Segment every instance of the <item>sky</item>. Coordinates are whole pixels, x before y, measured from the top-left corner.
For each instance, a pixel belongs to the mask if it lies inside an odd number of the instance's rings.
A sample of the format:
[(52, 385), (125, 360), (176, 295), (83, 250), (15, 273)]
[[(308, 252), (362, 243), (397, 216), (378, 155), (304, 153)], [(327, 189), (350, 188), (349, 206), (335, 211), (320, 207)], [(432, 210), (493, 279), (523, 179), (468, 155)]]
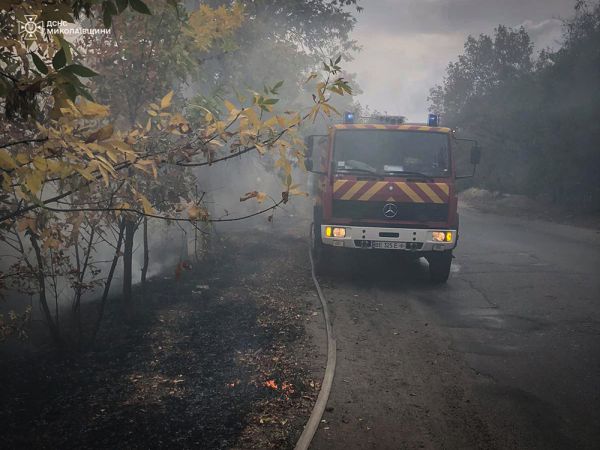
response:
[(356, 79), (363, 93), (356, 98), (363, 105), (391, 115), (405, 115), (409, 121), (422, 122), (426, 120), (429, 89), (442, 81), (448, 63), (455, 60), (462, 51), (464, 42), (468, 35), (491, 34), (499, 24), (515, 27), (525, 26), (536, 46), (535, 51), (548, 47), (556, 47), (561, 37), (561, 18), (568, 18), (572, 13), (575, 0), (359, 0), (359, 4), (365, 8), (357, 17), (358, 21), (352, 36), (362, 47), (362, 51), (356, 54), (354, 60), (345, 64), (348, 71), (356, 74)]

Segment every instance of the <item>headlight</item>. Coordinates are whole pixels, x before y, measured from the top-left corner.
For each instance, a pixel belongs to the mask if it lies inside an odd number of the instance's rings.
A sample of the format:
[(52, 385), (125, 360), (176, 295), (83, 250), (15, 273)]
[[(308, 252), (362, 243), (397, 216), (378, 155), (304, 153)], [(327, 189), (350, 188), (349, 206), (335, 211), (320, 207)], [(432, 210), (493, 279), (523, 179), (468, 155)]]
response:
[(442, 242), (445, 240), (445, 233), (440, 231), (433, 231), (432, 234), (433, 241)]
[(344, 238), (346, 235), (346, 229), (341, 227), (334, 227), (329, 226), (325, 227), (325, 237)]
[(432, 234), (432, 240), (438, 242), (451, 242), (453, 237), (451, 231), (445, 231), (447, 232), (439, 231), (433, 231)]
[(333, 236), (337, 238), (344, 238), (346, 235), (346, 229), (344, 228), (333, 228)]

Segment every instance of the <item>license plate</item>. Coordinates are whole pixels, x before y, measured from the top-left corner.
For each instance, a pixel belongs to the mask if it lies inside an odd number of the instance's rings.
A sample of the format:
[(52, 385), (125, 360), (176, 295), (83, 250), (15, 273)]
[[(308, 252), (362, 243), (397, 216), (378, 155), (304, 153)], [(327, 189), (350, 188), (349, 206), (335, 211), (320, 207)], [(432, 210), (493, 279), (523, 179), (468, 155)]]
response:
[(372, 241), (371, 246), (376, 249), (391, 249), (395, 250), (404, 249), (406, 248), (406, 244), (402, 242), (398, 242), (378, 241)]

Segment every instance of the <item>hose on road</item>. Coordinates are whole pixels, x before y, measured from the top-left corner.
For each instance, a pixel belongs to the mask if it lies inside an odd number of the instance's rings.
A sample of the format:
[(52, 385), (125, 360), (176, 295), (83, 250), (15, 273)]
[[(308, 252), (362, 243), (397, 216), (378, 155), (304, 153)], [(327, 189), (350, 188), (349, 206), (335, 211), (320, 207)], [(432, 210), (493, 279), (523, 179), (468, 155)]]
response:
[[(334, 377), (336, 364), (336, 343), (329, 315), (327, 304), (315, 273), (315, 266), (312, 251), (312, 247), (309, 242), (309, 257), (311, 265), (311, 274), (321, 305), (326, 326), (327, 344), (327, 363), (320, 391), (308, 421), (300, 437), (295, 446), (295, 450), (306, 450), (308, 449), (317, 430), (328, 401)], [(311, 229), (310, 238), (312, 243), (312, 232), (313, 228), (311, 225)]]

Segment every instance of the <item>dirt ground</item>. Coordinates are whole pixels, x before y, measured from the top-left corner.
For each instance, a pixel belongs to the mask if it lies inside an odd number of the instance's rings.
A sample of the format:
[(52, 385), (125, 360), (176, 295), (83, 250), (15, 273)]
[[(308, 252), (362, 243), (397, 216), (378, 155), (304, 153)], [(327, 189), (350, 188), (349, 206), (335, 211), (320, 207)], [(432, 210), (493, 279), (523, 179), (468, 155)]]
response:
[(320, 320), (317, 298), (306, 294), (312, 291), (305, 239), (296, 234), (277, 234), (254, 230), (250, 233), (228, 233), (227, 238), (218, 242), (214, 257), (197, 270), (186, 272), (179, 282), (170, 273), (150, 280), (144, 295), (140, 289), (136, 291), (138, 315), (134, 323), (124, 323), (113, 304), (94, 351), (66, 357), (40, 351), (22, 351), (18, 355), (1, 353), (0, 447), (5, 448), (292, 448), (306, 421), (318, 393), (320, 376), (315, 345), (305, 332), (305, 323)]

